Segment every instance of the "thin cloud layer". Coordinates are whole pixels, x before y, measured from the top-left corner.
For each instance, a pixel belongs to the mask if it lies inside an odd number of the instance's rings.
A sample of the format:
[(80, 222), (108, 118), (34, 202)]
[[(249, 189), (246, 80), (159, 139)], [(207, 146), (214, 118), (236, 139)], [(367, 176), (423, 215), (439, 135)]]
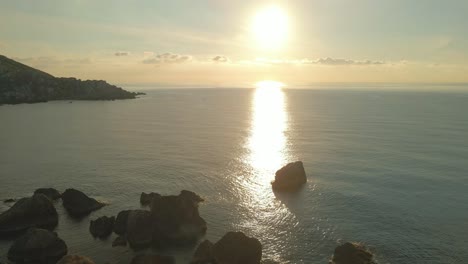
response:
[(324, 58), (322, 58), (312, 61), (310, 61), (310, 64), (314, 64), (333, 65), (381, 65), (385, 64), (385, 62), (379, 61), (375, 61), (367, 60), (359, 61), (348, 59), (336, 59), (328, 57)]
[(224, 56), (218, 56), (220, 55), (213, 57), (212, 60), (214, 62), (221, 63), (225, 63), (230, 61), (228, 57)]
[(131, 54), (129, 52), (119, 51), (121, 52), (117, 52), (113, 55), (120, 57), (121, 56), (127, 56)]
[(143, 63), (148, 64), (177, 64), (184, 63), (192, 61), (193, 57), (189, 55), (185, 55), (169, 53), (164, 53), (162, 54), (158, 54), (149, 58), (143, 60)]

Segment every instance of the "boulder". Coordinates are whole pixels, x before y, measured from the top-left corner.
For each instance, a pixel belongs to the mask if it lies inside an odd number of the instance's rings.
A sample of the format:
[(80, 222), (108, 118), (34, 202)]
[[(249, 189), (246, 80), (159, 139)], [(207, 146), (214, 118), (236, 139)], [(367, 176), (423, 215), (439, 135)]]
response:
[(132, 248), (141, 248), (146, 247), (150, 245), (152, 241), (152, 227), (153, 223), (151, 217), (151, 212), (144, 210), (133, 210), (128, 213), (127, 228), (127, 239), (129, 243)]
[(36, 194), (31, 197), (18, 200), (12, 207), (0, 215), (0, 235), (5, 235), (25, 230), (31, 227), (38, 227), (52, 229), (58, 224), (58, 214), (52, 202), (43, 194)]
[(184, 244), (195, 243), (200, 237), (206, 233), (207, 227), (205, 220), (199, 216), (198, 206), (199, 202), (204, 201), (199, 196), (192, 192), (183, 190), (177, 197), (175, 195), (155, 197), (152, 202), (151, 209), (152, 218), (154, 223), (153, 232), (153, 240), (156, 244), (161, 246), (169, 244), (175, 244), (179, 245)]
[(8, 251), (8, 258), (12, 261), (19, 263), (50, 264), (54, 264), (67, 253), (67, 247), (64, 241), (58, 237), (56, 233), (44, 229), (32, 228), (15, 241)]
[(332, 257), (329, 263), (332, 264), (375, 264), (377, 263), (374, 259), (373, 255), (366, 247), (361, 244), (357, 243), (352, 243), (348, 242), (344, 244), (337, 247), (336, 248)]
[(86, 257), (77, 255), (67, 255), (65, 256), (56, 263), (58, 264), (95, 264), (92, 260)]
[(112, 233), (115, 220), (114, 216), (111, 217), (103, 216), (95, 220), (91, 220), (90, 225), (90, 233), (95, 237), (101, 238), (102, 239), (107, 237)]
[(46, 195), (49, 199), (53, 200), (57, 200), (57, 199), (61, 198), (61, 194), (56, 189), (52, 188), (40, 188), (36, 190), (35, 189), (34, 194), (38, 194), (40, 193)]
[(125, 237), (121, 236), (118, 236), (112, 243), (112, 247), (123, 246), (125, 247), (127, 245), (127, 241), (126, 241)]
[(152, 192), (147, 194), (147, 193), (142, 192), (140, 198), (140, 203), (143, 205), (147, 205), (151, 204), (152, 200), (156, 197), (160, 197), (161, 195), (157, 193)]
[(81, 217), (87, 215), (91, 212), (99, 209), (105, 205), (105, 204), (99, 202), (94, 199), (89, 197), (80, 191), (73, 189), (67, 189), (62, 195), (63, 205), (69, 214), (73, 217)]
[(262, 246), (260, 242), (255, 238), (248, 237), (244, 233), (240, 232), (229, 232), (222, 237), (219, 241), (214, 244), (213, 248), (213, 252), (214, 258), (217, 264), (259, 264), (261, 260), (262, 256)]
[(138, 255), (133, 258), (131, 264), (175, 264), (175, 260), (172, 256), (152, 255)]
[(200, 243), (195, 252), (192, 259), (191, 264), (214, 264), (216, 263), (214, 258), (213, 251), (213, 243), (208, 240), (205, 240), (201, 243)]
[(294, 191), (298, 189), (308, 181), (306, 175), (305, 170), (301, 161), (297, 161), (288, 164), (277, 171), (275, 175), (275, 179), (272, 183), (272, 187), (274, 191)]
[(128, 216), (131, 210), (126, 210), (119, 212), (115, 221), (113, 230), (116, 234), (120, 235), (124, 235), (126, 232), (127, 228), (127, 224)]

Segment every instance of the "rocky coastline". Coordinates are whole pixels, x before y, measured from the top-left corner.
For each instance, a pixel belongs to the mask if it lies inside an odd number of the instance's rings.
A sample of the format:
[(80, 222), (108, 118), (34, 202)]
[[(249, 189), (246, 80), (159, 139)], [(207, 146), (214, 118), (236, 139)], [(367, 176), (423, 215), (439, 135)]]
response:
[(36, 103), (57, 100), (106, 100), (135, 99), (138, 95), (142, 95), (143, 93), (130, 92), (101, 80), (81, 80), (74, 78), (61, 78), (55, 77), (49, 74), (20, 63), (4, 56), (0, 55), (0, 105), (5, 104)]
[[(280, 263), (274, 261), (263, 259), (261, 238), (256, 238), (239, 231), (230, 231), (214, 243), (204, 238), (208, 225), (199, 212), (199, 204), (205, 200), (196, 193), (183, 189), (178, 195), (162, 195), (158, 193), (141, 193), (140, 198), (141, 208), (120, 211), (116, 216), (102, 216), (89, 222), (89, 234), (97, 239), (107, 239), (113, 232), (119, 236), (112, 242), (112, 247), (127, 247), (136, 253), (130, 264), (169, 264), (176, 263), (174, 257), (154, 254), (136, 254), (142, 249), (149, 248), (162, 249), (182, 246), (196, 248), (190, 264), (243, 264)], [(17, 200), (11, 208), (0, 214), (0, 238), (14, 241), (6, 255), (12, 263), (59, 264), (95, 264), (88, 256), (69, 255), (66, 241), (60, 238), (60, 234), (53, 232), (60, 218), (55, 207), (58, 203), (52, 201), (62, 199), (62, 205), (69, 216), (81, 222), (83, 217), (107, 205), (75, 189), (67, 189), (62, 193), (52, 188), (41, 188), (36, 190), (32, 196)], [(376, 264), (374, 255), (363, 244), (350, 242), (337, 246), (328, 264)], [(302, 162), (295, 162), (287, 165), (278, 171), (283, 185), (289, 178), (294, 182), (291, 186), (297, 187), (303, 184), (303, 171)], [(285, 191), (292, 191), (289, 187)]]

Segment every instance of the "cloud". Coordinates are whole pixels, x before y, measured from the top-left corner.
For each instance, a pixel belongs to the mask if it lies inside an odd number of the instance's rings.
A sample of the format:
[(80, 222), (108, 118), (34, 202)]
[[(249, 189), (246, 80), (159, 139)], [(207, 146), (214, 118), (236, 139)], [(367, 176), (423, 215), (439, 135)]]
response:
[(144, 57), (150, 57), (154, 55), (154, 52), (148, 51), (144, 51), (143, 54)]
[(260, 64), (281, 65), (319, 65), (342, 66), (362, 66), (383, 65), (388, 63), (381, 61), (363, 60), (341, 59), (337, 59), (329, 57), (313, 59), (304, 58), (306, 59), (276, 59), (262, 58), (258, 58), (253, 61), (247, 63), (254, 64)]
[(158, 54), (149, 58), (143, 60), (144, 65), (145, 64), (173, 64), (173, 63), (177, 64), (184, 63), (192, 61), (193, 57), (189, 55), (185, 55), (170, 53), (164, 53), (162, 54)]
[(230, 61), (228, 57), (224, 56), (218, 56), (220, 55), (213, 57), (212, 60), (214, 62), (221, 63), (225, 63)]
[(122, 51), (118, 51), (120, 52), (116, 52), (114, 55), (119, 57), (122, 56), (127, 56), (131, 54), (128, 52)]
[(306, 64), (312, 64), (333, 65), (382, 65), (386, 63), (381, 61), (376, 61), (366, 60), (360, 61), (348, 59), (336, 59), (328, 57), (326, 58), (320, 58), (316, 60), (312, 61), (310, 61)]

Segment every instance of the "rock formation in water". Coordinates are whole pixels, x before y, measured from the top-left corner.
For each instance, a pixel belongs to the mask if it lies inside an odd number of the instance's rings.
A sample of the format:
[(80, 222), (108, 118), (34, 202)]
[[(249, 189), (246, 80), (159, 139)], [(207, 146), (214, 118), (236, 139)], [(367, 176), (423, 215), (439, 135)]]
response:
[(175, 260), (172, 256), (154, 255), (140, 255), (136, 256), (132, 259), (131, 264), (176, 264)]
[(329, 263), (332, 264), (376, 264), (376, 262), (373, 255), (366, 247), (361, 244), (357, 243), (350, 243), (348, 242), (344, 244), (337, 247), (336, 248), (332, 257)]
[(40, 188), (36, 190), (35, 189), (34, 194), (38, 194), (40, 193), (46, 195), (49, 199), (53, 200), (57, 200), (57, 199), (61, 198), (61, 196), (60, 192), (53, 188)]
[[(194, 243), (202, 236), (206, 233), (207, 226), (205, 220), (199, 216), (198, 205), (203, 199), (195, 193), (184, 190), (178, 195), (163, 196), (155, 193), (148, 195), (152, 197), (150, 210), (126, 210), (122, 211), (118, 214), (113, 227), (114, 232), (126, 239), (131, 247), (136, 248), (143, 248), (152, 245), (159, 247), (164, 247), (172, 245), (180, 245)], [(115, 243), (120, 245), (121, 240)]]
[(0, 56), (0, 104), (34, 103), (55, 100), (105, 100), (128, 99), (134, 99), (139, 94), (126, 91), (118, 87), (101, 80), (88, 80), (84, 81), (73, 78), (58, 78), (41, 71), (25, 65), (1, 55)]
[(94, 199), (89, 197), (80, 191), (73, 189), (67, 189), (62, 195), (63, 205), (69, 214), (73, 217), (81, 217), (86, 215), (93, 211), (97, 210), (106, 205), (99, 202)]
[(58, 237), (56, 233), (44, 229), (32, 228), (16, 240), (10, 248), (8, 252), (8, 258), (16, 263), (53, 264), (57, 263), (58, 260), (67, 254), (67, 247), (64, 241)]
[(54, 228), (58, 223), (58, 215), (56, 210), (50, 199), (42, 194), (36, 194), (31, 197), (18, 200), (12, 207), (0, 215), (0, 235), (5, 235), (25, 230), (31, 227)]
[(92, 260), (84, 256), (74, 255), (66, 255), (57, 262), (57, 264), (95, 264)]
[(112, 233), (114, 225), (115, 219), (114, 215), (111, 217), (103, 216), (95, 220), (91, 220), (90, 223), (90, 229), (89, 227), (90, 233), (94, 236), (92, 237), (97, 237), (103, 239), (107, 237)]
[(117, 236), (119, 237), (116, 237), (114, 241), (112, 243), (112, 247), (123, 246), (124, 248), (127, 244), (126, 238), (122, 236)]
[(140, 203), (143, 205), (147, 205), (151, 204), (152, 200), (156, 197), (160, 197), (161, 195), (157, 193), (152, 192), (147, 194), (148, 193), (142, 192), (140, 198)]
[(213, 245), (210, 241), (206, 240), (199, 245), (194, 254), (191, 264), (209, 264), (207, 263), (216, 264), (257, 264), (261, 263), (262, 253), (262, 244), (255, 238), (249, 237), (241, 232), (229, 232)]
[(274, 191), (294, 191), (298, 189), (308, 181), (306, 175), (305, 170), (301, 161), (297, 161), (288, 164), (277, 171), (275, 175), (275, 179), (272, 183), (272, 187)]

